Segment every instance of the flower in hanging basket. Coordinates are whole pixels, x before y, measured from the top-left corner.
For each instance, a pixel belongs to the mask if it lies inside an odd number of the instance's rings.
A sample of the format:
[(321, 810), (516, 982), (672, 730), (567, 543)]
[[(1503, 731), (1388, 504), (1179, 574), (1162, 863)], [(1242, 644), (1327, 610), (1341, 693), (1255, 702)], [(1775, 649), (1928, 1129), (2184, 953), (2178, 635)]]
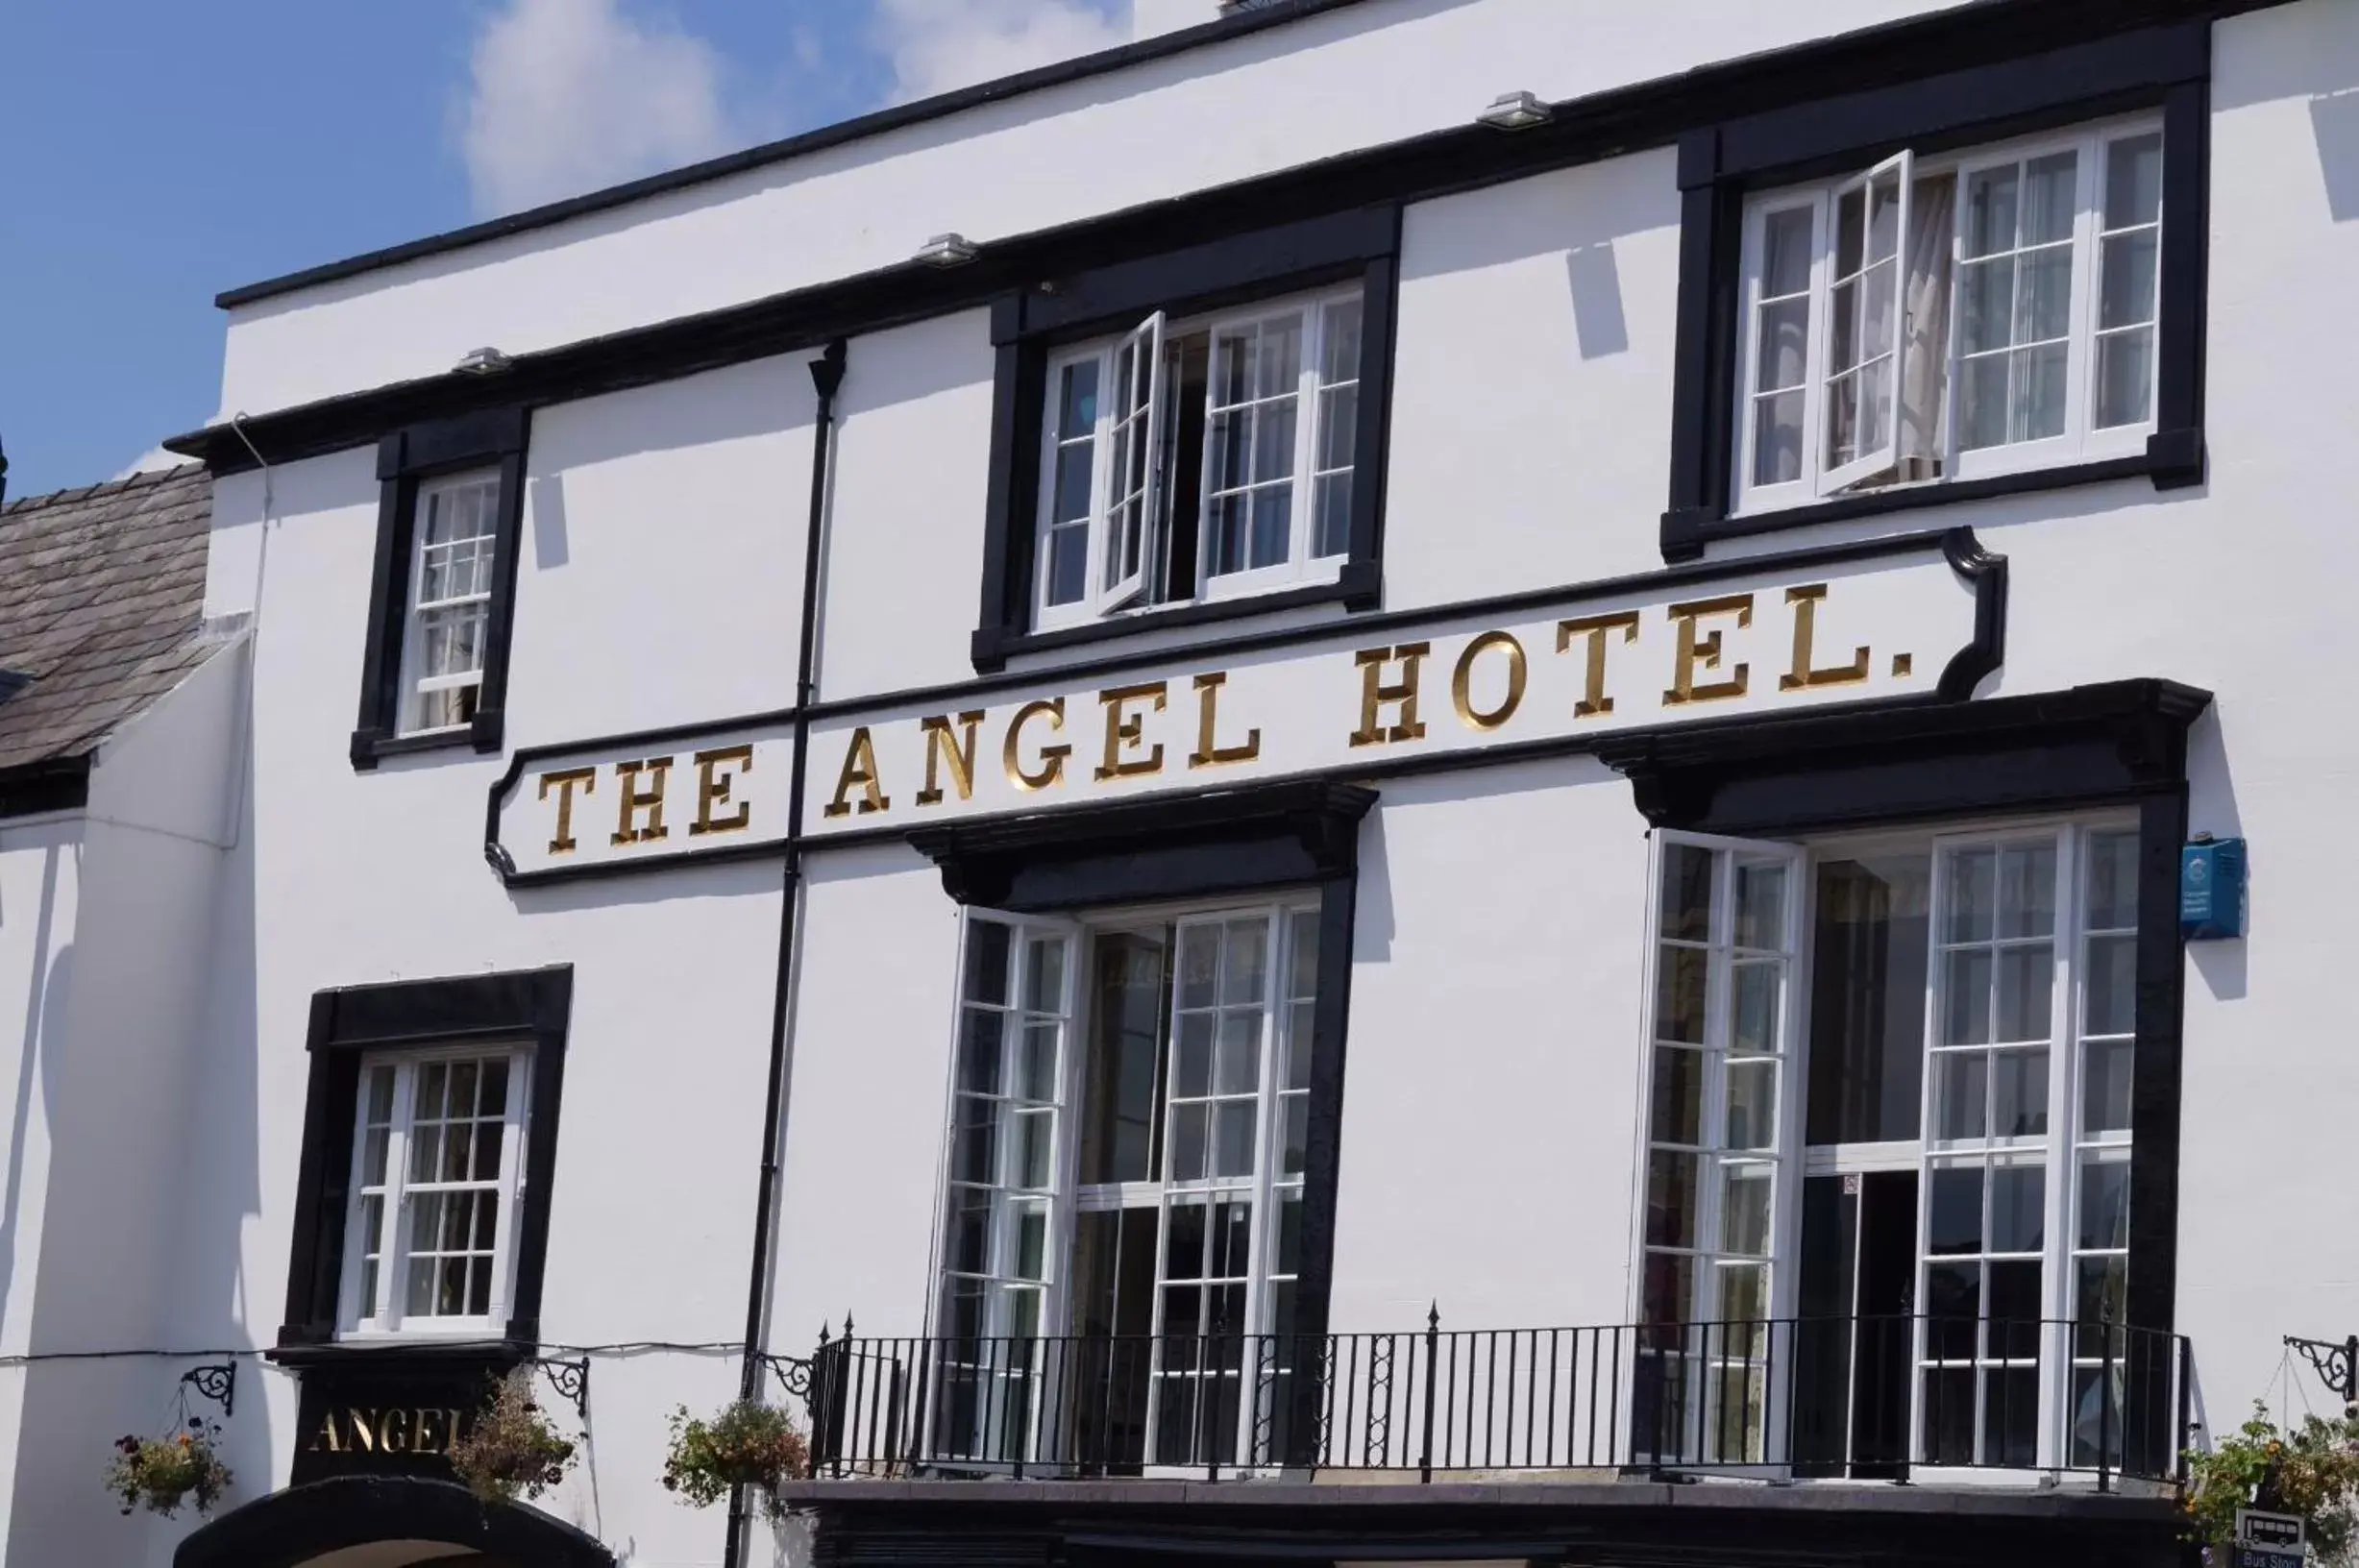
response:
[(2182, 1503), (2198, 1535), (2215, 1552), (2215, 1560), (2225, 1560), (2233, 1534), (2235, 1514), (2260, 1493), (2265, 1507), (2303, 1517), (2311, 1552), (2322, 1564), (2348, 1562), (2355, 1532), (2359, 1534), (2359, 1419), (2310, 1415), (2290, 1432), (2280, 1430), (2257, 1401), (2252, 1417), (2234, 1433), (2219, 1438), (2209, 1450), (2187, 1454), (2190, 1482)]
[(708, 1507), (741, 1484), (766, 1492), (766, 1506), (774, 1518), (784, 1510), (776, 1494), (781, 1483), (809, 1474), (809, 1450), (806, 1440), (784, 1410), (753, 1400), (739, 1400), (708, 1419), (691, 1417), (685, 1408), (676, 1409), (669, 1420), (671, 1443), (662, 1477), (664, 1486), (697, 1507)]
[(561, 1482), (574, 1461), (577, 1447), (554, 1432), (531, 1397), (531, 1366), (515, 1367), (504, 1378), (493, 1380), (492, 1391), (469, 1428), (450, 1444), (449, 1458), (455, 1475), (486, 1503), (513, 1501), (519, 1494), (533, 1498)]
[(106, 1468), (104, 1485), (121, 1501), (123, 1513), (129, 1514), (142, 1505), (161, 1516), (174, 1517), (183, 1502), (192, 1501), (200, 1514), (208, 1513), (233, 1482), (233, 1473), (217, 1454), (218, 1425), (191, 1419), (186, 1428), (164, 1439), (146, 1439), (127, 1434), (112, 1445), (116, 1453)]

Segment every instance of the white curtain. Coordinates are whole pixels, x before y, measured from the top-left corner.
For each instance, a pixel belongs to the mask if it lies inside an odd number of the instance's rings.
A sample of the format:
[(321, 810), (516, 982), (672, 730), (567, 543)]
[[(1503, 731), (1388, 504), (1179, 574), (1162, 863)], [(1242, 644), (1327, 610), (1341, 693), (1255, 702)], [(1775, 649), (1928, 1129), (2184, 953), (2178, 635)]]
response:
[(1947, 175), (1916, 183), (1911, 193), (1906, 266), (1897, 470), (1895, 478), (1904, 481), (1940, 477), (1943, 465), (1953, 269), (1952, 259), (1956, 177)]

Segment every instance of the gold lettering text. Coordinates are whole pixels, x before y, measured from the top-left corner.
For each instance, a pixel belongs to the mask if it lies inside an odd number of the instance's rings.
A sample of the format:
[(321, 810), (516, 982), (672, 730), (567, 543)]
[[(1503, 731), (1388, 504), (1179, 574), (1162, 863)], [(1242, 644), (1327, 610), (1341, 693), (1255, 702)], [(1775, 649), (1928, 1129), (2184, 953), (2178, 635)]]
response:
[[(668, 756), (615, 764), (620, 797), (617, 828), (611, 837), (611, 844), (620, 845), (663, 839), (669, 834), (662, 818), (667, 772), (674, 759)], [(643, 789), (637, 781), (642, 772), (652, 774), (652, 784)], [(635, 819), (642, 810), (648, 814), (645, 825), (635, 825)]]
[(1196, 675), (1192, 681), (1199, 698), (1199, 718), (1196, 747), (1188, 759), (1190, 769), (1252, 760), (1260, 753), (1261, 732), (1258, 727), (1249, 728), (1243, 741), (1224, 748), (1216, 743), (1218, 696), (1227, 679), (1226, 673), (1208, 673)]
[(445, 1452), (447, 1445), (436, 1424), (443, 1412), (432, 1409), (418, 1409), (411, 1412), (410, 1424), (413, 1451), (422, 1454), (430, 1454)]
[(1027, 792), (1054, 787), (1062, 780), (1066, 759), (1073, 748), (1067, 743), (1044, 745), (1040, 748), (1041, 764), (1037, 772), (1026, 772), (1021, 760), (1021, 738), (1024, 725), (1036, 716), (1046, 715), (1051, 730), (1061, 731), (1064, 726), (1064, 698), (1033, 700), (1020, 708), (1012, 719), (1003, 746), (1003, 764), (1011, 785)]
[(382, 1451), (389, 1454), (403, 1452), (407, 1446), (407, 1412), (399, 1409), (380, 1411), (378, 1424), (380, 1440)]
[(1662, 695), (1666, 706), (1736, 698), (1746, 695), (1749, 683), (1749, 666), (1741, 661), (1731, 666), (1728, 679), (1699, 685), (1694, 678), (1699, 670), (1717, 670), (1722, 663), (1723, 631), (1717, 628), (1699, 638), (1697, 622), (1706, 616), (1733, 615), (1737, 628), (1748, 628), (1752, 622), (1754, 595), (1743, 594), (1673, 604), (1667, 610), (1677, 628), (1674, 685)]
[[(1524, 651), (1513, 635), (1494, 629), (1473, 639), (1458, 659), (1452, 677), (1452, 702), (1461, 721), (1476, 731), (1489, 731), (1498, 728), (1513, 716), (1524, 696), (1528, 668)], [(1474, 664), (1485, 653), (1497, 648), (1505, 650), (1508, 658), (1506, 690), (1498, 705), (1487, 711), (1474, 708), (1471, 696), (1471, 680)]]
[(1152, 746), (1145, 756), (1125, 758), (1122, 754), (1142, 745), (1145, 713), (1126, 713), (1127, 706), (1134, 702), (1151, 702), (1152, 711), (1163, 712), (1167, 701), (1167, 682), (1156, 682), (1103, 690), (1098, 695), (1106, 716), (1102, 762), (1094, 771), (1094, 779), (1103, 781), (1118, 777), (1152, 774), (1161, 771), (1165, 751), (1160, 742)]
[(716, 817), (715, 808), (730, 802), (734, 780), (753, 770), (753, 752), (751, 745), (746, 744), (696, 752), (694, 759), (698, 769), (698, 813), (688, 831), (691, 837), (743, 830), (749, 825), (749, 802), (737, 802), (733, 814)]
[(554, 833), (549, 844), (549, 852), (553, 854), (571, 853), (577, 845), (573, 834), (571, 818), (575, 791), (577, 786), (584, 796), (594, 793), (596, 771), (593, 767), (550, 772), (539, 776), (538, 799), (546, 801), (553, 785), (558, 793)]
[(347, 1409), (346, 1417), (352, 1435), (354, 1452), (376, 1452), (376, 1438), (371, 1420), (371, 1412), (356, 1408)]
[(946, 796), (939, 780), (939, 767), (946, 761), (953, 786), (961, 802), (971, 799), (977, 730), (986, 714), (981, 709), (958, 714), (955, 723), (964, 729), (963, 739), (954, 736), (950, 715), (926, 716), (921, 723), (926, 748), (924, 787), (915, 796), (918, 807), (940, 804)]
[(1813, 667), (1816, 608), (1828, 594), (1828, 584), (1822, 583), (1789, 588), (1784, 595), (1794, 613), (1791, 670), (1780, 678), (1781, 691), (1857, 683), (1867, 680), (1871, 651), (1868, 646), (1859, 646), (1851, 664), (1822, 669)]
[(331, 1409), (323, 1411), (319, 1429), (309, 1446), (309, 1452), (343, 1453), (343, 1445), (340, 1433), (336, 1424), (334, 1411)]
[[(1354, 657), (1363, 676), (1360, 726), (1349, 736), (1349, 745), (1355, 747), (1424, 738), (1427, 729), (1417, 717), (1420, 662), (1430, 651), (1430, 644), (1421, 642), (1358, 651)], [(1398, 703), (1398, 722), (1387, 728), (1378, 723), (1381, 707)], [(1387, 682), (1383, 678), (1384, 666), (1396, 660), (1404, 667), (1399, 680)]]
[(863, 815), (886, 811), (890, 806), (890, 799), (882, 793), (878, 768), (869, 726), (863, 725), (855, 728), (848, 744), (833, 797), (823, 809), (823, 817), (833, 819), (848, 816), (854, 807), (847, 797), (856, 785), (863, 791), (856, 809)]
[(1566, 620), (1559, 623), (1557, 648), (1559, 652), (1568, 651), (1574, 637), (1587, 637), (1584, 695), (1574, 705), (1575, 717), (1583, 718), (1611, 714), (1615, 703), (1606, 691), (1609, 633), (1619, 628), (1624, 643), (1634, 643), (1639, 635), (1640, 618), (1636, 611), (1617, 613)]

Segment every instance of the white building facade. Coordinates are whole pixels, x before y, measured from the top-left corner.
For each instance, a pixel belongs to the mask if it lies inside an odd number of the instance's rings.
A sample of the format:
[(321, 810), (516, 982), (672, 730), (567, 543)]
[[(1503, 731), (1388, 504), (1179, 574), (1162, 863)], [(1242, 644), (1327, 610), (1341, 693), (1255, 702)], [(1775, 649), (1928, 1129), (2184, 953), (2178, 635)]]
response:
[[(2359, 1245), (2304, 1154), (2333, 1148), (2359, 1086), (2337, 1044), (2341, 789), (2359, 749), (2343, 711), (2340, 490), (2321, 473), (2359, 398), (2334, 373), (2359, 228), (2359, 14), (2334, 1), (1615, 6), (1560, 0), (1285, 0), (1226, 14), (1144, 6), (1136, 44), (619, 190), (231, 293), (222, 420), (173, 443), (214, 475), (207, 616), (246, 617), (251, 690), (203, 1004), (165, 1044), (200, 1150), (140, 1185), (189, 1259), (153, 1282), (156, 1346), (233, 1353), (235, 1507), (197, 1530), (119, 1522), (86, 1472), (179, 1371), (106, 1372), (83, 1445), (25, 1410), (10, 1495), (11, 1562), (58, 1560), (37, 1539), (160, 1563), (918, 1561), (2175, 1562), (2179, 1454), (2286, 1389), (2284, 1338), (2359, 1328)], [(684, 1507), (659, 1484), (669, 1411), (710, 1411), (746, 1389), (794, 1409), (819, 1457), (791, 1524)], [(580, 1458), (556, 1492), (486, 1512), (452, 1485), (440, 1452), (494, 1370), (530, 1362)], [(13, 1350), (131, 1350), (63, 1321)]]

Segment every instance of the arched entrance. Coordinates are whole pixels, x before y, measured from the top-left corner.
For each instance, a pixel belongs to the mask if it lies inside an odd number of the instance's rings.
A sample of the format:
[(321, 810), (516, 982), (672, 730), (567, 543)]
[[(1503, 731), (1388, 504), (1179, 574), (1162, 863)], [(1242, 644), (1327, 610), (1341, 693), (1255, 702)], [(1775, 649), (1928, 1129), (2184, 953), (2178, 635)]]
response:
[(175, 1552), (174, 1568), (615, 1568), (613, 1556), (597, 1539), (547, 1514), (521, 1505), (484, 1505), (463, 1487), (447, 1482), (412, 1477), (351, 1476), (288, 1488), (237, 1507), (191, 1533)]

